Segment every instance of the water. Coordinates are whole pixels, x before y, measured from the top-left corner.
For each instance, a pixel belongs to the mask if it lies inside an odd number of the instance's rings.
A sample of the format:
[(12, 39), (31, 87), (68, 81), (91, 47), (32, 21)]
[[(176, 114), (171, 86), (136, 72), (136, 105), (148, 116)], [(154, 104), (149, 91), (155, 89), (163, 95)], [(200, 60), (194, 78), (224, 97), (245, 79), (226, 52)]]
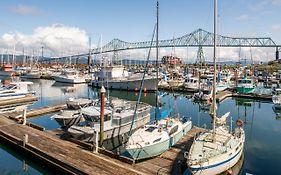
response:
[[(281, 145), (281, 118), (276, 115), (272, 109), (272, 102), (257, 101), (246, 99), (230, 98), (217, 105), (219, 117), (230, 110), (233, 122), (238, 118), (242, 119), (245, 123), (246, 140), (244, 154), (245, 156), (241, 174), (251, 173), (252, 174), (281, 174), (281, 170), (279, 167), (281, 164), (281, 153), (280, 149)], [(70, 97), (97, 98), (99, 93), (97, 89), (88, 88), (88, 86), (84, 84), (80, 85), (73, 85), (76, 91), (68, 93), (64, 90), (70, 85), (58, 84), (51, 80), (38, 80), (33, 82), (32, 89), (36, 90), (40, 100), (27, 108), (36, 108), (47, 105), (62, 103)], [(202, 127), (203, 126), (210, 128), (211, 126), (211, 121), (208, 112), (208, 108), (204, 109), (198, 104), (191, 101), (188, 94), (169, 94), (162, 98), (164, 100), (166, 109), (168, 107), (173, 108), (173, 112), (179, 113), (183, 116), (191, 117), (194, 125)], [(18, 153), (7, 148), (0, 144), (0, 174), (53, 174), (48, 169), (29, 160)], [(59, 127), (55, 121), (50, 119), (51, 114), (29, 119), (32, 122), (40, 125), (48, 129), (54, 129)], [(129, 100), (136, 100), (138, 94), (134, 92), (120, 91), (110, 91), (110, 95)], [(151, 93), (143, 94), (142, 101), (155, 105), (155, 95)], [(29, 165), (27, 170), (23, 170), (22, 167), (23, 161), (28, 162)]]

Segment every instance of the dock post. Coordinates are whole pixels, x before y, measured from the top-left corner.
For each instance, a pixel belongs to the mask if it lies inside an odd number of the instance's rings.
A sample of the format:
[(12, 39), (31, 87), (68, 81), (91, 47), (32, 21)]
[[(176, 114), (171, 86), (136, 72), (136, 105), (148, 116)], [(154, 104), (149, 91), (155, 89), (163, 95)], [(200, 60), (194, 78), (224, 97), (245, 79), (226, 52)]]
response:
[(93, 150), (95, 153), (98, 153), (98, 131), (95, 130), (94, 132), (95, 136), (95, 142), (92, 143), (94, 144), (93, 147), (94, 145)]
[(23, 115), (23, 125), (26, 125), (26, 120), (27, 108), (24, 108)]
[(100, 104), (101, 102), (100, 109), (100, 147), (102, 146), (104, 137), (104, 110), (105, 100), (104, 102), (105, 98), (105, 94), (106, 90), (105, 90), (104, 86), (102, 86), (100, 92)]
[(25, 147), (25, 146), (28, 142), (28, 134), (24, 134), (23, 139), (23, 147)]

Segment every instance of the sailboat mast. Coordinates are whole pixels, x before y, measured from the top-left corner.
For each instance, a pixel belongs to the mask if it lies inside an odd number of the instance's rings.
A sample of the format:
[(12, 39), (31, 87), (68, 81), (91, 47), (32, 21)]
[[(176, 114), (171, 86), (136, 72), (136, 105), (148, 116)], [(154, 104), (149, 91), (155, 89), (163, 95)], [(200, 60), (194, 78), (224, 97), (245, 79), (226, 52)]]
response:
[(156, 89), (156, 105), (155, 116), (155, 120), (157, 121), (158, 101), (158, 76), (159, 76), (158, 74), (159, 70), (158, 65), (159, 67), (158, 63), (159, 51), (158, 45), (158, 41), (159, 25), (159, 4), (158, 0), (157, 1), (157, 15), (156, 30), (156, 76), (157, 80)]
[(217, 20), (216, 22), (217, 18), (217, 0), (214, 0), (214, 56), (213, 60), (214, 64), (213, 66), (214, 68), (213, 85), (213, 90), (212, 94), (213, 98), (212, 103), (212, 112), (213, 128), (213, 132), (215, 135), (216, 119), (216, 56), (217, 52), (216, 54), (217, 42), (217, 38), (216, 33), (217, 33), (216, 29), (217, 25), (216, 26)]

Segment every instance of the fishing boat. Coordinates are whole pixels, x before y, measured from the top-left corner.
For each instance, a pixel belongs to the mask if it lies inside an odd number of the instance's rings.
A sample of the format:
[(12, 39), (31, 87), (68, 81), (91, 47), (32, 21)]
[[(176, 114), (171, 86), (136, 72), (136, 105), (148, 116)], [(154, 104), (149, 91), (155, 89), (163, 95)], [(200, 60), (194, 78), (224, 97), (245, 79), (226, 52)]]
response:
[[(236, 164), (240, 159), (243, 152), (245, 139), (245, 135), (244, 131), (242, 127), (243, 122), (238, 119), (236, 123), (238, 127), (232, 132), (232, 118), (230, 121), (230, 129), (226, 122), (227, 119), (230, 114), (229, 112), (222, 116), (223, 117), (218, 118), (216, 114), (216, 100), (213, 100), (212, 103), (210, 115), (212, 118), (212, 129), (199, 134), (199, 136), (194, 140), (190, 149), (188, 153), (185, 153), (185, 157), (187, 160), (187, 165), (192, 174), (201, 175), (214, 175), (219, 174), (228, 170)], [(216, 39), (216, 28), (217, 6), (217, 0), (215, 0), (214, 6), (215, 8), (214, 21), (214, 77), (213, 81), (216, 82), (216, 48), (217, 44)], [(213, 99), (216, 99), (216, 83), (213, 83)]]
[[(138, 160), (150, 158), (159, 155), (167, 150), (176, 143), (180, 139), (190, 130), (192, 126), (192, 122), (185, 118), (181, 118), (178, 116), (174, 118), (164, 118), (159, 120), (158, 118), (162, 118), (158, 104), (158, 96), (156, 99), (156, 118), (155, 122), (148, 124), (143, 127), (138, 129), (133, 133), (129, 133), (129, 138), (126, 144), (126, 153), (135, 160)], [(156, 46), (157, 63), (158, 65), (158, 48)], [(157, 0), (157, 20), (158, 18), (158, 10), (159, 4)], [(158, 46), (158, 34), (156, 34), (156, 41)], [(157, 21), (157, 29), (158, 27), (158, 19)], [(157, 96), (158, 94), (157, 90), (156, 92)]]
[[(91, 83), (93, 87), (100, 87), (103, 85), (106, 89), (110, 89), (129, 90), (134, 91), (139, 90), (142, 80), (142, 73), (137, 73), (130, 75), (129, 74), (127, 70), (125, 70), (125, 67), (121, 65), (116, 65), (112, 66), (106, 66), (104, 67), (99, 71), (95, 73), (94, 78)], [(158, 81), (155, 76), (146, 76), (144, 82), (144, 90), (149, 91), (155, 91)]]
[(238, 79), (237, 84), (236, 91), (239, 93), (253, 93), (255, 90), (255, 86), (252, 79), (250, 79), (246, 77), (245, 77), (241, 79)]
[(0, 76), (11, 76), (15, 75), (15, 72), (13, 70), (13, 65), (11, 64), (3, 64), (0, 68)]
[(73, 84), (86, 83), (86, 77), (77, 73), (76, 71), (64, 71), (59, 75), (57, 75), (53, 76), (54, 80), (57, 82), (68, 83)]
[(35, 91), (30, 91), (28, 87), (29, 85), (34, 84), (31, 82), (11, 82), (10, 84), (6, 86), (2, 86), (0, 89), (0, 100), (4, 100), (9, 99), (23, 97), (29, 94), (35, 94)]
[(57, 114), (53, 115), (51, 118), (56, 120), (57, 123), (63, 128), (69, 128), (70, 126), (78, 124), (83, 121), (83, 118), (81, 114), (78, 110), (63, 110), (61, 111)]
[(189, 77), (185, 79), (184, 86), (186, 89), (199, 90), (200, 88), (200, 84), (199, 80), (200, 82), (199, 78), (195, 77)]
[(93, 104), (94, 100), (87, 99), (83, 98), (69, 98), (66, 102), (68, 108), (71, 109), (77, 110), (91, 105)]
[[(127, 101), (119, 99), (113, 99), (108, 107), (104, 108), (104, 136), (105, 140), (113, 138), (122, 135), (126, 134), (130, 129), (131, 124), (134, 113), (134, 107), (136, 102), (131, 101)], [(97, 133), (99, 134), (100, 130), (100, 105), (95, 105), (80, 109), (81, 113), (86, 121), (78, 125), (74, 125), (69, 128), (68, 131), (70, 135), (79, 140), (90, 142), (95, 142), (95, 138)], [(135, 123), (133, 129), (134, 130), (138, 128), (143, 126), (150, 121), (150, 111), (153, 107), (149, 105), (144, 103), (140, 103), (140, 108), (136, 112), (136, 116)]]

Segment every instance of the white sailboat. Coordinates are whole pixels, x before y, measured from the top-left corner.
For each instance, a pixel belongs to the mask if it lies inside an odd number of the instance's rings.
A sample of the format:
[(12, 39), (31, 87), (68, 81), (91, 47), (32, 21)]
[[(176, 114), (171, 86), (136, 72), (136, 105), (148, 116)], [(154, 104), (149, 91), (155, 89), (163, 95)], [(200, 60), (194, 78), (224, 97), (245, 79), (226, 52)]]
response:
[[(239, 160), (243, 152), (244, 145), (245, 139), (245, 135), (244, 131), (242, 127), (242, 121), (240, 120), (236, 122), (238, 126), (233, 132), (231, 128), (230, 131), (226, 123), (226, 120), (230, 113), (226, 113), (226, 114), (220, 118), (216, 118), (216, 103), (214, 99), (212, 105), (212, 110), (211, 115), (213, 120), (212, 122), (213, 126), (212, 130), (208, 130), (200, 134), (194, 141), (189, 152), (185, 157), (187, 158), (187, 163), (188, 167), (192, 174), (209, 175), (213, 175), (221, 173), (228, 170), (236, 164)], [(214, 7), (215, 7), (214, 20), (214, 82), (216, 82), (216, 27), (217, 5), (217, 0), (215, 0)], [(217, 98), (216, 97), (216, 85), (217, 84), (213, 83), (213, 99)], [(232, 128), (232, 122), (230, 127)]]
[[(138, 160), (150, 158), (159, 155), (167, 150), (172, 146), (190, 130), (192, 126), (192, 122), (189, 120), (177, 118), (172, 118), (162, 119), (153, 123), (145, 125), (144, 127), (137, 130), (130, 136), (128, 141), (126, 145), (126, 151), (134, 160)], [(157, 21), (156, 44), (156, 51), (157, 65), (158, 63), (158, 10), (159, 4), (157, 0)], [(159, 114), (160, 110), (157, 110), (158, 106), (158, 100), (156, 100), (156, 114)]]

